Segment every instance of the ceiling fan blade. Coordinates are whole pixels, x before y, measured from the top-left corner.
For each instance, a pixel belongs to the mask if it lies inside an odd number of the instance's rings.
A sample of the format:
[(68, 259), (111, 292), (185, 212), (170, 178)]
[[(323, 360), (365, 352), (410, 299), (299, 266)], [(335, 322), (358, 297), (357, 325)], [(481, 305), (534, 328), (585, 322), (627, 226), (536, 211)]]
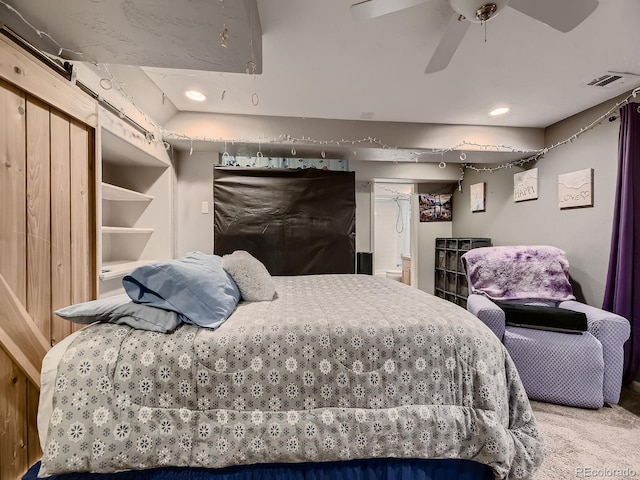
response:
[(366, 0), (350, 6), (351, 14), (354, 20), (363, 20), (377, 17), (398, 11), (427, 2), (428, 0)]
[(570, 31), (576, 27), (586, 19), (598, 6), (598, 0), (511, 0), (509, 6), (555, 29), (565, 33)]
[(460, 16), (456, 13), (451, 19), (443, 36), (430, 60), (425, 72), (427, 74), (434, 73), (442, 70), (447, 67), (470, 26), (470, 22), (463, 20), (459, 20)]

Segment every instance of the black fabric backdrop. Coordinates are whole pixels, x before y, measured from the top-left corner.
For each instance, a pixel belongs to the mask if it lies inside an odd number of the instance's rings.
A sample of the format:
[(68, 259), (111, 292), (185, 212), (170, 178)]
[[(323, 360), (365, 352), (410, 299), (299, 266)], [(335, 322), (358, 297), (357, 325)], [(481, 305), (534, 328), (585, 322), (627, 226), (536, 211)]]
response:
[(355, 273), (355, 172), (341, 172), (312, 169), (267, 169), (224, 167), (214, 167), (214, 254), (223, 255), (238, 250), (246, 250), (265, 264), (271, 275), (295, 275), (337, 273)]

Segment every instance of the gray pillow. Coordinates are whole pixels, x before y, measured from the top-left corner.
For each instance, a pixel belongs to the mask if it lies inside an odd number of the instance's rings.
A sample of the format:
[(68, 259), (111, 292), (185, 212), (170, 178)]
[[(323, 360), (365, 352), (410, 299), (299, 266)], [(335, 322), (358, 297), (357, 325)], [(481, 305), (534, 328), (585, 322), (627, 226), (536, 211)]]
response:
[(243, 300), (252, 302), (255, 301), (272, 301), (276, 292), (275, 283), (264, 264), (247, 252), (242, 250), (238, 250), (222, 257), (222, 265), (225, 270), (231, 277), (237, 285)]
[(88, 324), (96, 322), (123, 324), (139, 329), (167, 333), (174, 329), (183, 322), (178, 313), (132, 302), (126, 293), (105, 298), (72, 305), (55, 311), (57, 315), (72, 322), (82, 324)]

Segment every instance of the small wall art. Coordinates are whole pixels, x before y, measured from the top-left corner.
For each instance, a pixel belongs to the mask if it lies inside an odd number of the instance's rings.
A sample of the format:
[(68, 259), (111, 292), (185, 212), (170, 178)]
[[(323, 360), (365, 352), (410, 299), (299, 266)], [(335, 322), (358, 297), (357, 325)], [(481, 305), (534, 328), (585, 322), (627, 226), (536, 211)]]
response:
[(474, 184), (470, 185), (470, 204), (472, 212), (485, 212), (485, 182), (481, 182)]
[(451, 221), (452, 219), (452, 193), (448, 193), (444, 194), (418, 194), (420, 222)]
[(564, 174), (558, 175), (558, 205), (560, 209), (580, 207), (589, 207), (593, 206), (593, 169), (589, 168)]
[(538, 198), (538, 168), (528, 170), (514, 174), (514, 202), (517, 202), (536, 199)]

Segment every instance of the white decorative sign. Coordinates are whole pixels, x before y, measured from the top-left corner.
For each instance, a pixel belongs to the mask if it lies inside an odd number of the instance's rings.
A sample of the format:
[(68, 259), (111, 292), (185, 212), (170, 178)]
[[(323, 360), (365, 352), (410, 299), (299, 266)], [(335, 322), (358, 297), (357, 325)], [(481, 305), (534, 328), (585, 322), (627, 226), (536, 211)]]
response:
[(560, 209), (567, 208), (593, 206), (593, 169), (590, 168), (564, 174), (558, 176), (558, 205)]
[(470, 204), (472, 212), (485, 212), (485, 182), (481, 182), (474, 184), (470, 185)]
[(514, 202), (536, 199), (538, 198), (538, 169), (534, 168), (529, 170), (514, 174)]

